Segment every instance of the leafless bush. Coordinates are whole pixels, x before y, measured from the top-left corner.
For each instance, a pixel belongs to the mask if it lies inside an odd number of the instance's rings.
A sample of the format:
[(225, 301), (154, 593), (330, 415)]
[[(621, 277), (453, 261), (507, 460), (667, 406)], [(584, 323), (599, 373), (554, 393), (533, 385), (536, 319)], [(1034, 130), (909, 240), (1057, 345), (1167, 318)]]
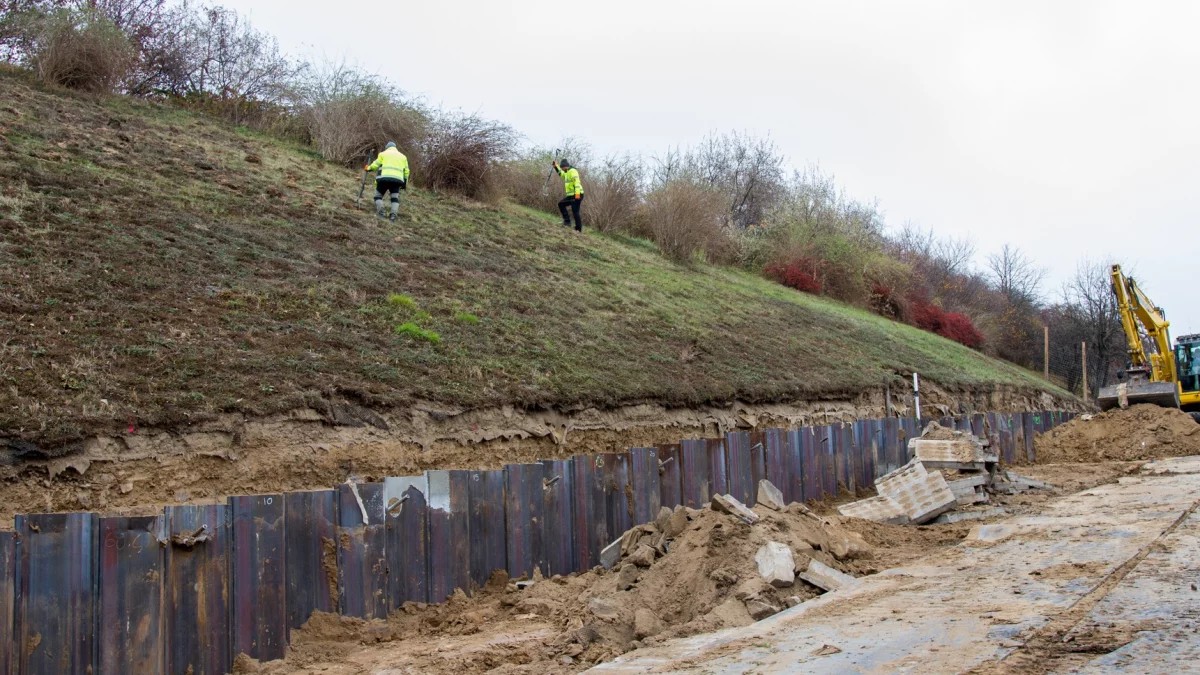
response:
[(637, 211), (641, 196), (644, 168), (639, 158), (627, 154), (608, 156), (599, 167), (590, 170), (583, 176), (586, 195), (582, 208), (585, 222), (601, 231), (637, 234), (648, 234), (635, 231)]
[(311, 144), (328, 160), (347, 165), (359, 164), (390, 141), (394, 141), (413, 163), (417, 163), (426, 125), (426, 116), (419, 106), (405, 100), (403, 94), (376, 77), (342, 63), (328, 64), (310, 68), (294, 87), (293, 96), (298, 110), (307, 127)]
[(558, 176), (551, 173), (551, 162), (568, 157), (579, 170), (590, 200), (591, 196), (590, 174), (587, 167), (590, 163), (591, 152), (587, 144), (571, 137), (559, 143), (556, 148), (533, 148), (506, 162), (500, 168), (500, 181), (504, 195), (521, 205), (554, 214), (558, 213), (557, 202), (563, 198), (562, 181)]
[(642, 209), (651, 237), (663, 255), (675, 261), (690, 264), (702, 253), (710, 262), (721, 262), (731, 254), (731, 245), (721, 225), (725, 204), (721, 194), (690, 181), (680, 179), (666, 182), (647, 194)]
[(40, 80), (46, 83), (97, 93), (108, 93), (116, 90), (134, 63), (135, 51), (124, 33), (112, 22), (93, 11), (60, 10), (39, 18), (32, 24), (36, 33), (29, 58)]
[(501, 163), (512, 158), (517, 140), (517, 134), (506, 125), (474, 115), (466, 115), (442, 112), (431, 120), (419, 164), (421, 184), (432, 188), (455, 192), (471, 198), (489, 201), (501, 197)]

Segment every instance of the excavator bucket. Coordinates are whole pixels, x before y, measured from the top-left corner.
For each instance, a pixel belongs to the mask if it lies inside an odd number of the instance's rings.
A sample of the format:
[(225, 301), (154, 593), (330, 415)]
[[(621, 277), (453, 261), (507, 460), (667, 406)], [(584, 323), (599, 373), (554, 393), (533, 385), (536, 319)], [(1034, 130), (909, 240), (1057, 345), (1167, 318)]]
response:
[(1102, 411), (1139, 404), (1153, 404), (1165, 407), (1180, 408), (1178, 388), (1174, 383), (1138, 381), (1137, 380), (1101, 388), (1096, 402)]

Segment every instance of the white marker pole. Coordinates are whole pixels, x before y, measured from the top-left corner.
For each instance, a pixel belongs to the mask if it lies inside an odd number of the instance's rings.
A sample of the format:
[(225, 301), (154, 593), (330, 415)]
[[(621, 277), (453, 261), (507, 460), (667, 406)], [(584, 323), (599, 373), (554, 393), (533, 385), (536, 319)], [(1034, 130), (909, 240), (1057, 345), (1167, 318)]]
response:
[(920, 424), (921, 416), (920, 396), (919, 385), (919, 376), (915, 371), (913, 374), (914, 398), (914, 406), (916, 410), (916, 417), (918, 421), (918, 425)]

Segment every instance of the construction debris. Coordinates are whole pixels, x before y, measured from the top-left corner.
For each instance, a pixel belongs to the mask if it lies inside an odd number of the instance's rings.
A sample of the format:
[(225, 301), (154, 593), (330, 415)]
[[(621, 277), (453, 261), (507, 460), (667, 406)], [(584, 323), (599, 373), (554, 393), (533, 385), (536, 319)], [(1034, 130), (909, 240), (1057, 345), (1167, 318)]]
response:
[[(951, 511), (989, 502), (989, 493), (1013, 494), (1031, 489), (1053, 489), (1051, 485), (998, 469), (998, 457), (990, 452), (989, 443), (966, 432), (948, 429), (931, 422), (921, 437), (910, 440), (908, 448), (913, 459), (903, 467), (875, 481), (878, 496), (844, 505), (838, 509), (840, 514), (887, 524), (921, 524), (932, 521), (941, 523), (983, 518), (999, 515), (995, 510), (975, 510), (952, 515)], [(951, 473), (949, 480), (943, 472)]]
[(853, 584), (858, 581), (853, 577), (826, 565), (814, 559), (809, 559), (807, 567), (797, 575), (802, 580), (827, 592), (833, 592)]
[(1008, 514), (1007, 510), (1001, 507), (995, 507), (984, 510), (966, 511), (959, 511), (943, 514), (933, 521), (935, 524), (950, 524), (972, 520), (980, 520)]
[(711, 506), (714, 511), (725, 513), (736, 516), (747, 524), (753, 524), (759, 521), (759, 516), (738, 500), (730, 495), (713, 495), (711, 502)]
[(785, 499), (781, 490), (766, 479), (761, 479), (758, 484), (757, 495), (757, 503), (765, 507), (778, 511), (782, 511), (786, 506)]
[(786, 545), (775, 541), (771, 541), (758, 549), (755, 558), (758, 572), (765, 582), (777, 588), (790, 587), (795, 581), (795, 562), (791, 549)]

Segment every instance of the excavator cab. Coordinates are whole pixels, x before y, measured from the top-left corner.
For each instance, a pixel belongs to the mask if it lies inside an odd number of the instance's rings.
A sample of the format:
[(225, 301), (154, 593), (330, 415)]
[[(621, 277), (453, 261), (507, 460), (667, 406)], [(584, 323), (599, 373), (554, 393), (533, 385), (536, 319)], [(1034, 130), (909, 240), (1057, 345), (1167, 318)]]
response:
[(1182, 391), (1186, 400), (1188, 393), (1200, 393), (1200, 334), (1181, 336), (1176, 339), (1176, 365)]

